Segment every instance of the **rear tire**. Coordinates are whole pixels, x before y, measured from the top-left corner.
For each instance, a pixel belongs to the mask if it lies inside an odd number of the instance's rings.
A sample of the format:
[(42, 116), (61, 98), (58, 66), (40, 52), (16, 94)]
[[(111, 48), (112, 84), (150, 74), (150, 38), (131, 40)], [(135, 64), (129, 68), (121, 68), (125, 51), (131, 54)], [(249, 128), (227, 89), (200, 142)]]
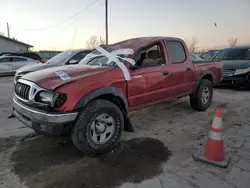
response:
[(107, 152), (114, 148), (118, 143), (121, 136), (124, 125), (124, 118), (122, 113), (118, 106), (111, 102), (105, 100), (99, 99), (101, 100), (95, 100), (86, 105), (88, 106), (83, 108), (79, 115), (71, 132), (71, 138), (74, 144), (78, 149), (86, 154), (94, 155), (98, 154), (102, 154)]
[(190, 96), (190, 103), (192, 108), (198, 111), (203, 111), (207, 110), (210, 106), (212, 101), (213, 95), (213, 85), (210, 81), (206, 79), (202, 79), (199, 86), (197, 90), (194, 94)]
[(244, 84), (244, 89), (249, 90), (250, 90), (250, 82), (248, 81), (247, 80)]

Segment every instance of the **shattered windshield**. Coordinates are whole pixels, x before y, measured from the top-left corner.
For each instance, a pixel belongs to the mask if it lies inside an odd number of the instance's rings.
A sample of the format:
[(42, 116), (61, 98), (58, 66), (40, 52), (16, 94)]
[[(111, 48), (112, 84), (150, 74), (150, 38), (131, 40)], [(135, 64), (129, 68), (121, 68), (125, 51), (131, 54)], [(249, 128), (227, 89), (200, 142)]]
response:
[[(96, 50), (94, 50), (79, 62), (79, 64), (82, 64), (96, 66), (117, 66), (117, 65), (114, 61), (110, 61), (110, 59), (99, 51), (95, 49)], [(126, 58), (130, 55), (117, 55), (116, 57), (118, 58), (120, 62), (124, 63), (124, 60), (122, 58)], [(103, 46), (103, 50), (104, 49), (110, 53), (117, 51), (115, 49), (107, 48), (108, 47), (104, 48)], [(119, 58), (120, 56), (121, 58)]]

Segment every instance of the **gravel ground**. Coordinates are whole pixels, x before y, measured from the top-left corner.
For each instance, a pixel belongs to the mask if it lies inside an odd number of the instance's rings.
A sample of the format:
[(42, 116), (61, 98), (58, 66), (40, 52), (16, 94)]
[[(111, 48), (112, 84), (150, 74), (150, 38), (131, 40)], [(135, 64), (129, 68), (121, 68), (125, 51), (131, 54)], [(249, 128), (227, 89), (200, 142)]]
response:
[[(171, 187), (177, 188), (182, 187), (219, 187), (223, 188), (238, 187), (250, 187), (250, 131), (249, 120), (250, 98), (249, 91), (238, 91), (226, 89), (215, 89), (212, 106), (205, 112), (197, 112), (191, 109), (187, 98), (155, 105), (143, 110), (131, 113), (130, 117), (135, 128), (135, 133), (124, 133), (121, 143), (115, 150), (103, 156), (92, 158), (84, 156), (65, 138), (54, 138), (35, 135), (32, 130), (28, 129), (15, 119), (6, 119), (11, 111), (11, 101), (13, 89), (13, 77), (0, 78), (1, 91), (0, 100), (1, 109), (0, 138), (0, 187), (8, 188), (25, 187), (58, 187), (62, 188), (71, 187), (124, 187), (152, 187), (156, 188)], [(226, 135), (225, 142), (227, 154), (232, 156), (230, 168), (223, 170), (198, 163), (192, 159), (192, 154), (203, 148), (206, 135), (211, 126), (215, 111), (218, 106), (222, 108), (224, 129)]]

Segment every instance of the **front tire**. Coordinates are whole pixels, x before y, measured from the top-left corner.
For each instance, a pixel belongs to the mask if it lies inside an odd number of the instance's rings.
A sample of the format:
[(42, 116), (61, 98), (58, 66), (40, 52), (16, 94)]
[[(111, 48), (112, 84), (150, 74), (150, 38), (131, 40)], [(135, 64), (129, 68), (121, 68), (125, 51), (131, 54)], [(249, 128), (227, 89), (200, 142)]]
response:
[(78, 149), (86, 154), (91, 154), (93, 155), (106, 153), (112, 149), (117, 145), (119, 140), (121, 136), (124, 125), (124, 118), (122, 113), (118, 106), (111, 102), (105, 100), (99, 99), (101, 100), (95, 100), (91, 102), (85, 107), (83, 109), (80, 113), (71, 132), (71, 138), (74, 144)]
[(200, 84), (197, 90), (194, 94), (190, 96), (190, 103), (192, 108), (198, 111), (203, 111), (207, 110), (210, 106), (212, 101), (213, 95), (213, 85), (210, 80), (204, 79), (202, 80), (201, 80)]

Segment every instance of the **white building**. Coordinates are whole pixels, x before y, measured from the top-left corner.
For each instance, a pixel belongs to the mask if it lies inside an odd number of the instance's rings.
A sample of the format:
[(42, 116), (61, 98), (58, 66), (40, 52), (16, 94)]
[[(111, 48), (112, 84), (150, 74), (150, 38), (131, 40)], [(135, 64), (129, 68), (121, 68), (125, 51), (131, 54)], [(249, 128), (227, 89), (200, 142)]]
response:
[(3, 52), (28, 52), (29, 48), (34, 47), (30, 45), (16, 40), (14, 39), (13, 39), (0, 35), (0, 53)]

